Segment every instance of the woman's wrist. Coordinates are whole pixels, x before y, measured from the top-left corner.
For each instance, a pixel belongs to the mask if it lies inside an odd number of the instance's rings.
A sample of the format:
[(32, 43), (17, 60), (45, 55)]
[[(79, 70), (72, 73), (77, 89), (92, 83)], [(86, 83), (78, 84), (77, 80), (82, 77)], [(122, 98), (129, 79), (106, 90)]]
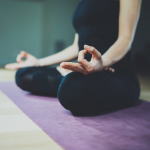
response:
[(102, 55), (103, 67), (104, 69), (110, 66), (110, 62), (108, 58), (104, 55)]
[(37, 66), (41, 66), (40, 63), (39, 59), (37, 59)]

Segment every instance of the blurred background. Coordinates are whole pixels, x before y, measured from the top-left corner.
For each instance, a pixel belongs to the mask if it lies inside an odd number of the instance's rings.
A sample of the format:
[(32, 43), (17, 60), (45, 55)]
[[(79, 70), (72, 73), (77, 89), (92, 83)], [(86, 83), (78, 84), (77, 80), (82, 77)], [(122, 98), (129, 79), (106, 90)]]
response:
[[(72, 25), (72, 16), (75, 9), (79, 1), (80, 0), (0, 0), (0, 67), (3, 68), (5, 64), (15, 62), (17, 54), (22, 50), (26, 51), (39, 58), (50, 55), (59, 51), (72, 44), (74, 37), (75, 31)], [(150, 21), (149, 17), (150, 11), (150, 0), (143, 0), (140, 18), (137, 29), (134, 41), (132, 46), (134, 65), (135, 63), (137, 73), (140, 80), (142, 91), (144, 88), (146, 93), (144, 98), (150, 100), (150, 96), (149, 92), (150, 88), (149, 72), (150, 68)], [(9, 80), (7, 76), (13, 80), (14, 76), (12, 78), (10, 77), (11, 71), (7, 71), (2, 69), (1, 68), (0, 77), (3, 81)]]
[(78, 4), (78, 0), (0, 0), (0, 22), (1, 20), (0, 27), (0, 65), (3, 66), (7, 63), (15, 62), (17, 54), (22, 50), (24, 50), (30, 53), (39, 58), (55, 53), (72, 44), (74, 37), (75, 32), (72, 26), (72, 15), (77, 4)]

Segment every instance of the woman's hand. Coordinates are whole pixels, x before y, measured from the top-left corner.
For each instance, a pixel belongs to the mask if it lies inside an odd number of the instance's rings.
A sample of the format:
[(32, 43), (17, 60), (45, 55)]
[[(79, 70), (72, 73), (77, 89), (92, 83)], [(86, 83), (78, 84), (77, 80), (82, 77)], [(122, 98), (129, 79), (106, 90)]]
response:
[(62, 76), (65, 76), (71, 72), (73, 71), (62, 68), (58, 66), (56, 69), (59, 71)]
[[(18, 54), (16, 61), (18, 62), (16, 63), (7, 64), (5, 67), (7, 69), (11, 69), (12, 70), (26, 67), (33, 66), (39, 66), (38, 61), (38, 59), (30, 54), (24, 51), (21, 51), (19, 55)], [(26, 61), (22, 60), (25, 56), (26, 60), (24, 60)]]
[[(105, 70), (112, 72), (116, 71), (114, 69), (109, 67), (105, 67), (102, 57), (99, 51), (95, 49), (95, 48), (91, 46), (85, 45), (83, 50), (79, 52), (78, 61), (80, 63), (64, 62), (59, 65), (62, 67), (62, 68), (70, 70), (76, 72), (80, 72), (86, 75), (88, 75), (90, 73), (96, 72), (100, 71)], [(89, 63), (85, 58), (84, 60), (84, 55), (88, 52), (93, 55), (92, 56), (91, 60)]]

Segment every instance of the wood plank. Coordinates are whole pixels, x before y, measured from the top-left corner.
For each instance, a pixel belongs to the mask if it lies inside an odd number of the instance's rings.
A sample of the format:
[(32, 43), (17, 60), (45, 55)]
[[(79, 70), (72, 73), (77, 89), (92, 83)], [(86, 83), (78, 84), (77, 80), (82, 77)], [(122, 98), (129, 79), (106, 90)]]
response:
[(0, 149), (3, 150), (61, 150), (63, 149), (50, 138), (44, 133), (41, 133), (43, 132), (39, 130), (37, 131), (26, 131), (14, 132), (0, 133)]
[(16, 70), (12, 70), (0, 69), (0, 82), (4, 82), (13, 81), (15, 80), (15, 76)]
[(0, 149), (5, 150), (64, 150), (58, 144), (45, 133), (29, 118), (1, 91), (0, 92)]
[(138, 74), (138, 76), (140, 83), (141, 91), (140, 95), (140, 99), (147, 100), (145, 101), (150, 101), (150, 77), (147, 75), (142, 74)]

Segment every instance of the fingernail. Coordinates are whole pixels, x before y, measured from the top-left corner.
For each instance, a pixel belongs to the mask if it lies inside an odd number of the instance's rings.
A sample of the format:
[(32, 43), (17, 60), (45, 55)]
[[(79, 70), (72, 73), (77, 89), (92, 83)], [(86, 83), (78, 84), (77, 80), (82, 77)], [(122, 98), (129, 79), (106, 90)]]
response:
[(89, 49), (90, 49), (90, 46), (86, 45), (86, 48)]

